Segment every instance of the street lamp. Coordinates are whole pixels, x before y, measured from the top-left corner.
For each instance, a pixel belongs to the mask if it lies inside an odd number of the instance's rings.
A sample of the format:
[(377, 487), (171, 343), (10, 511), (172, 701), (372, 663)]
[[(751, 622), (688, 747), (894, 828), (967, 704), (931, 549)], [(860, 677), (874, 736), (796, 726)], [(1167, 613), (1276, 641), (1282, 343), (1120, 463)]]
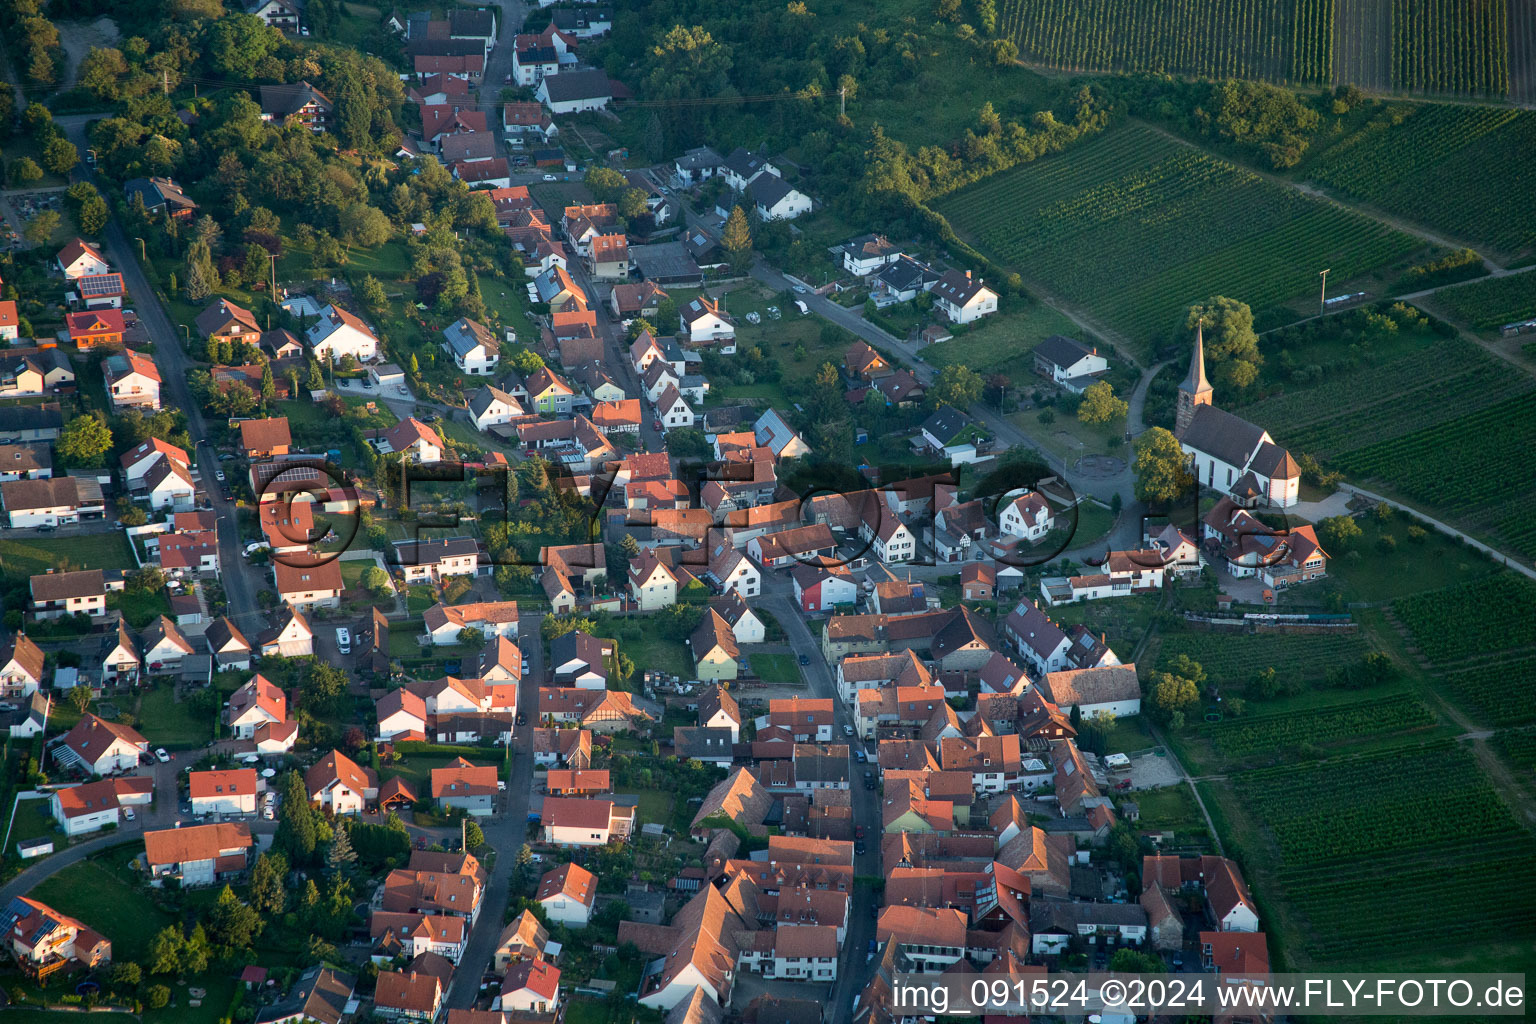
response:
[(141, 262), (147, 263), (147, 256), (145, 252), (145, 244), (144, 239), (136, 236), (135, 240), (139, 242), (141, 247)]
[(1321, 282), (1320, 301), (1320, 314), (1326, 311), (1326, 275), (1330, 272), (1331, 268), (1320, 271)]

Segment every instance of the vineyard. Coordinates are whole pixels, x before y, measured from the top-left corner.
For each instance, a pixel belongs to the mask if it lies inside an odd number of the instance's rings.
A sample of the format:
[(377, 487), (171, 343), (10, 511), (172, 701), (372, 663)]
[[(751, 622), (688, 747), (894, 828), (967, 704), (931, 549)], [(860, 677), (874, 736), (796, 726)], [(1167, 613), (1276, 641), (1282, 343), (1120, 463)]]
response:
[(1276, 4), (1252, 0), (1004, 0), (1000, 5), (998, 34), (1015, 42), (1024, 61), (1071, 69), (1184, 74), (1207, 77), (1326, 82), (1330, 73), (1333, 0), (1282, 0)]
[(1528, 272), (1500, 278), (1496, 278), (1438, 292), (1434, 300), (1449, 316), (1483, 329), (1497, 328), (1507, 324), (1536, 317), (1536, 272)]
[(1536, 394), (1527, 393), (1443, 423), (1349, 452), (1334, 459), (1332, 464), (1356, 479), (1385, 481), (1402, 494), (1491, 531), (1520, 553), (1536, 557), (1536, 516), (1529, 515), (1536, 492)]
[(1318, 156), (1308, 169), (1310, 179), (1397, 214), (1449, 233), (1477, 246), (1513, 255), (1536, 249), (1536, 206), (1528, 198), (1536, 188), (1536, 171), (1528, 157), (1536, 143), (1536, 112), (1503, 108), (1427, 104), (1410, 107), (1391, 106)]
[(1341, 281), (1394, 261), (1420, 247), (1416, 240), (1348, 211), (1279, 186), (1138, 126), (1109, 131), (1060, 155), (1022, 165), (944, 198), (936, 205), (961, 234), (1065, 300), (1082, 305), (1125, 336), (1144, 344), (1173, 325), (1187, 305), (1215, 293), (1240, 297), (1258, 311), (1314, 290), (1319, 260)]
[(1261, 715), (1226, 721), (1206, 729), (1215, 750), (1225, 758), (1238, 758), (1294, 749), (1302, 743), (1327, 744), (1363, 736), (1384, 735), (1433, 725), (1435, 720), (1428, 708), (1416, 697), (1409, 693), (1342, 705), (1320, 707), (1305, 711)]
[(1530, 389), (1527, 379), (1509, 373), (1506, 366), (1462, 339), (1437, 339), (1431, 344), (1382, 364), (1365, 363), (1351, 371), (1329, 373), (1321, 383), (1273, 396), (1236, 410), (1251, 422), (1271, 424), (1274, 437), (1294, 452), (1304, 452), (1322, 458), (1448, 421)]
[(1536, 772), (1536, 731), (1526, 730), (1507, 730), (1496, 733), (1489, 741), (1498, 753), (1521, 770), (1528, 772)]
[[(1491, 935), (1510, 941), (1536, 934), (1536, 890), (1507, 883), (1536, 869), (1536, 852), (1465, 746), (1448, 741), (1308, 764), (1247, 772), (1234, 776), (1234, 789), (1248, 817), (1266, 828), (1278, 849), (1277, 893), (1304, 916), (1308, 927), (1294, 931), (1287, 946), (1294, 958), (1308, 964), (1347, 962), (1357, 966), (1455, 945)], [(1433, 901), (1434, 928), (1423, 928), (1427, 901)], [(1382, 882), (1390, 875), (1393, 895), (1385, 897)]]
[(1359, 632), (1312, 634), (1232, 634), (1208, 632), (1165, 633), (1161, 651), (1160, 666), (1165, 669), (1173, 658), (1184, 653), (1202, 665), (1211, 681), (1220, 684), (1233, 681), (1246, 682), (1263, 669), (1272, 667), (1311, 681), (1323, 679), (1329, 669), (1359, 661), (1370, 648)]
[(1508, 9), (1505, 0), (1393, 0), (1393, 87), (1413, 91), (1505, 96), (1509, 87)]
[(1393, 611), (1410, 632), (1417, 648), (1433, 662), (1444, 664), (1513, 648), (1525, 652), (1536, 649), (1536, 584), (1512, 573), (1506, 573), (1484, 580), (1445, 590), (1411, 596), (1394, 602)]
[(1504, 660), (1443, 673), (1439, 684), (1443, 694), (1480, 725), (1499, 727), (1523, 725), (1536, 723), (1536, 655), (1512, 661)]

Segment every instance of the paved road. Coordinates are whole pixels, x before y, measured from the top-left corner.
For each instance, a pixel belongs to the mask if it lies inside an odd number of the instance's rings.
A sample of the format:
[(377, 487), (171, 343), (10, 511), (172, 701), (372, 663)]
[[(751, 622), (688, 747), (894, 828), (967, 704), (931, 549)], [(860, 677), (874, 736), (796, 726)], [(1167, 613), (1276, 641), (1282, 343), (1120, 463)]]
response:
[[(791, 599), (788, 584), (778, 579), (766, 582), (761, 606), (771, 612), (784, 628), (793, 653), (809, 659), (802, 669), (814, 697), (833, 700), (836, 741), (847, 742), (845, 728), (854, 726), (851, 709), (838, 699), (830, 669), (822, 655), (819, 638)], [(850, 1024), (854, 997), (863, 989), (869, 975), (866, 949), (875, 932), (873, 912), (874, 898), (869, 886), (856, 885), (853, 892), (846, 937), (839, 954), (838, 978), (829, 997), (828, 1024)], [(853, 758), (850, 746), (850, 774), (854, 824), (865, 829), (867, 850), (855, 860), (855, 876), (873, 877), (880, 874), (881, 794), (863, 787), (863, 767)]]
[[(173, 323), (140, 266), (138, 247), (125, 234), (115, 219), (109, 222), (102, 239), (110, 262), (123, 274), (127, 292), (132, 296), (134, 308), (154, 344), (154, 360), (162, 376), (162, 406), (182, 409), (188, 418), (190, 435), (196, 440), (195, 467), (217, 517), (220, 566), (230, 617), (251, 637), (267, 625), (254, 596), (266, 579), (257, 569), (247, 564), (242, 556), (235, 503), (225, 500), (215, 482), (219, 464), (208, 438), (208, 428), (200, 408), (193, 400), (187, 378), (194, 365), (182, 347), (181, 330)], [(95, 116), (77, 115), (55, 119), (83, 153), (88, 144), (85, 125)], [(82, 163), (75, 176), (104, 187), (91, 168)]]
[(518, 708), (528, 714), (528, 725), (514, 729), (512, 766), (508, 776), (505, 803), (500, 814), (480, 822), (487, 844), (496, 851), (481, 911), (453, 977), (445, 1004), (450, 1009), (473, 1009), (481, 979), (490, 972), (496, 942), (505, 925), (510, 880), (518, 851), (527, 838), (527, 817), (533, 782), (533, 732), (536, 722), (538, 690), (545, 673), (541, 636), (542, 613), (520, 619), (519, 636), (527, 637), (525, 670), (519, 693)]

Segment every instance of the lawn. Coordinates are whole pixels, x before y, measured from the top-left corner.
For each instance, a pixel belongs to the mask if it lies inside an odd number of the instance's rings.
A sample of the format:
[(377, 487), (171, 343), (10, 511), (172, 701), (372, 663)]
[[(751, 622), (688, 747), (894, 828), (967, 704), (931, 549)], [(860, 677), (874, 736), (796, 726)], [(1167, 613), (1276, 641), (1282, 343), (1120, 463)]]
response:
[(1128, 664), (1135, 648), (1152, 624), (1160, 599), (1158, 593), (1113, 598), (1059, 606), (1047, 610), (1050, 617), (1063, 627), (1082, 623), (1096, 634), (1104, 634), (1107, 644)]
[(21, 840), (46, 837), (55, 839), (56, 850), (62, 849), (67, 841), (50, 812), (50, 801), (46, 799), (21, 800), (17, 799), (14, 817), (11, 827), (7, 851), (14, 851), (16, 844)]
[(1119, 716), (1107, 739), (1105, 753), (1133, 752), (1149, 749), (1154, 745), (1144, 715)]
[(349, 559), (339, 561), (344, 587), (349, 590), (362, 587), (361, 578), (368, 569), (376, 567), (376, 563), (369, 559)]
[(138, 713), (141, 731), (153, 746), (164, 746), (172, 748), (193, 748), (203, 746), (213, 738), (213, 720), (194, 713), (187, 703), (174, 701), (174, 685), (162, 684), (141, 694)]
[[(402, 777), (414, 787), (418, 796), (424, 799), (430, 799), (430, 783), (432, 769), (446, 767), (460, 755), (413, 753), (400, 762), (382, 764), (380, 771), (381, 781), (397, 776)], [(476, 765), (500, 765), (504, 752), (494, 748), (486, 750), (483, 757), (479, 756), (468, 759)]]
[(682, 679), (694, 678), (694, 664), (686, 646), (658, 635), (647, 627), (633, 621), (619, 620), (610, 628), (619, 650), (630, 655), (636, 667), (637, 679), (644, 670), (653, 670), (675, 675)]
[(40, 883), (28, 895), (64, 913), (76, 917), (109, 938), (113, 944), (114, 959), (142, 961), (156, 932), (171, 922), (171, 918), (157, 907), (142, 891), (126, 882), (114, 869), (116, 858), (88, 860), (68, 867)]
[(1129, 796), (1139, 807), (1138, 828), (1149, 830), (1170, 830), (1181, 833), (1207, 830), (1206, 824), (1192, 793), (1185, 783), (1153, 790), (1138, 791)]
[(168, 596), (163, 589), (152, 592), (113, 592), (107, 596), (107, 609), (120, 611), (130, 627), (141, 630), (160, 616), (170, 614), (170, 604)]
[(11, 579), (23, 579), (46, 572), (50, 568), (58, 570), (105, 569), (126, 569), (135, 565), (126, 535), (116, 529), (110, 532), (63, 536), (13, 536), (0, 540), (0, 572)]
[(1069, 318), (1041, 302), (1024, 307), (1014, 302), (1006, 304), (999, 314), (985, 319), (980, 324), (956, 334), (952, 340), (922, 349), (922, 360), (938, 368), (950, 365), (963, 365), (983, 375), (1002, 373), (1010, 376), (1015, 387), (1026, 386), (1033, 378), (1033, 364), (1029, 352), (1050, 335), (1061, 334), (1095, 345)]
[(660, 790), (646, 790), (644, 791), (627, 791), (638, 798), (637, 813), (638, 817), (637, 826), (649, 823), (658, 823), (670, 827), (673, 810), (674, 798), (672, 793)]
[[(1501, 571), (1501, 567), (1476, 550), (1425, 526), (1425, 536), (1413, 541), (1407, 534), (1416, 521), (1402, 513), (1383, 524), (1370, 514), (1356, 519), (1364, 534), (1345, 551), (1333, 553), (1328, 566), (1329, 580), (1322, 585), (1321, 592), (1338, 591), (1346, 601), (1379, 604), (1403, 597), (1475, 581)], [(1382, 538), (1391, 536), (1395, 545), (1390, 551), (1382, 550)], [(1306, 598), (1304, 590), (1297, 592), (1298, 598)]]
[(547, 182), (530, 186), (530, 192), (534, 200), (546, 213), (552, 225), (563, 219), (563, 211), (569, 205), (592, 204), (596, 199), (583, 182), (578, 181)]
[(794, 656), (787, 654), (751, 654), (749, 659), (753, 672), (764, 681), (791, 685), (800, 684), (800, 676)]

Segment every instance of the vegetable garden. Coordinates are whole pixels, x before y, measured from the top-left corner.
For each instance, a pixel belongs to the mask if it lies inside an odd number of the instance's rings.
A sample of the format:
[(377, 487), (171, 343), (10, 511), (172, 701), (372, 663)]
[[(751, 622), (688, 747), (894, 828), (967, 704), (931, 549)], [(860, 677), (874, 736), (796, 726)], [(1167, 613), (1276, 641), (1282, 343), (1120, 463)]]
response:
[(1351, 212), (1282, 187), (1143, 128), (1130, 126), (1109, 131), (1064, 152), (996, 175), (942, 199), (936, 205), (962, 235), (968, 235), (996, 257), (1070, 302), (1080, 303), (1124, 335), (1144, 344), (1175, 325), (1187, 305), (1215, 293), (1241, 297), (1257, 312), (1315, 289), (1317, 260), (1324, 260), (1340, 281), (1357, 276), (1421, 248), (1418, 241)]
[(1206, 729), (1217, 753), (1231, 759), (1291, 750), (1303, 743), (1328, 744), (1364, 736), (1384, 735), (1433, 725), (1435, 720), (1429, 709), (1413, 694), (1400, 694), (1389, 697), (1338, 705), (1316, 707), (1310, 710), (1258, 715), (1228, 720)]
[(1160, 666), (1166, 670), (1172, 659), (1183, 653), (1200, 663), (1211, 680), (1219, 684), (1234, 681), (1246, 682), (1258, 672), (1269, 667), (1313, 681), (1321, 680), (1330, 669), (1360, 660), (1370, 650), (1366, 639), (1356, 631), (1318, 634), (1247, 634), (1192, 632), (1165, 633), (1161, 650)]
[(1251, 0), (1005, 0), (1000, 6), (998, 35), (1015, 41), (1023, 60), (1066, 68), (1198, 75), (1209, 77), (1326, 82), (1330, 74), (1334, 0), (1282, 0), (1278, 4)]
[(1435, 295), (1434, 302), (1452, 317), (1482, 329), (1497, 328), (1507, 324), (1536, 317), (1536, 272), (1527, 272), (1501, 278), (1494, 278), (1463, 286), (1444, 290)]
[(1414, 106), (1393, 105), (1319, 155), (1307, 169), (1310, 178), (1389, 211), (1452, 234), (1466, 242), (1513, 255), (1536, 248), (1536, 207), (1528, 199), (1536, 188), (1536, 171), (1528, 157), (1536, 143), (1536, 112), (1504, 108), (1425, 104)]
[(1508, 93), (1509, 77), (1508, 13), (1506, 0), (1393, 0), (1393, 86), (1400, 89), (1445, 93), (1466, 93), (1502, 97)]
[[(1405, 496), (1461, 518), (1490, 532), (1520, 553), (1536, 556), (1536, 518), (1529, 513), (1536, 496), (1536, 462), (1530, 455), (1536, 448), (1536, 393), (1528, 392), (1463, 416), (1335, 457), (1333, 464), (1358, 480), (1384, 480)], [(1444, 397), (1436, 394), (1435, 402), (1444, 402)]]
[(1536, 584), (1512, 573), (1504, 573), (1481, 581), (1439, 591), (1411, 596), (1394, 602), (1393, 609), (1399, 620), (1408, 628), (1418, 649), (1433, 662), (1443, 664), (1505, 650), (1527, 652), (1536, 648)]
[[(1292, 958), (1310, 963), (1347, 962), (1358, 967), (1493, 935), (1505, 942), (1536, 934), (1536, 890), (1508, 882), (1536, 870), (1536, 852), (1465, 746), (1445, 741), (1301, 765), (1246, 772), (1233, 777), (1234, 790), (1249, 816), (1267, 827), (1278, 851), (1277, 893), (1305, 916), (1308, 927), (1292, 931)], [(1423, 927), (1427, 898), (1434, 901), (1434, 928)], [(1383, 881), (1391, 878), (1393, 896), (1385, 896)]]

